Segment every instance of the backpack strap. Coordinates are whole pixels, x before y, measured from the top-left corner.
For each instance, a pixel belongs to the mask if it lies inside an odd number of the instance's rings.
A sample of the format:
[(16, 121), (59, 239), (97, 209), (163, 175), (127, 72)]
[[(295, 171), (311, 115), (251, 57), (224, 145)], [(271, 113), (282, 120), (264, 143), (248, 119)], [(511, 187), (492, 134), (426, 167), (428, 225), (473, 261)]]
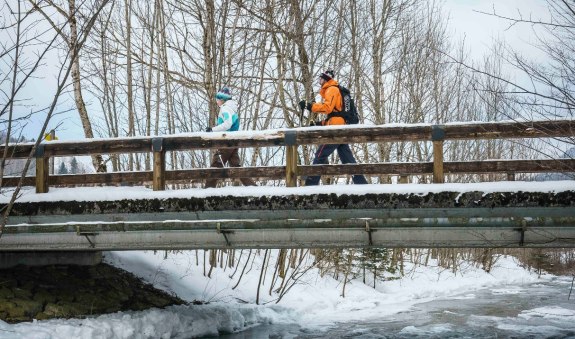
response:
[(335, 106), (334, 109), (334, 111), (330, 113), (329, 114), (330, 117), (341, 117), (343, 118), (342, 114), (341, 114), (338, 115), (333, 113), (338, 113), (343, 111), (343, 96), (339, 85), (331, 85), (327, 87), (337, 87), (339, 91), (342, 103), (342, 110), (339, 111), (335, 110)]

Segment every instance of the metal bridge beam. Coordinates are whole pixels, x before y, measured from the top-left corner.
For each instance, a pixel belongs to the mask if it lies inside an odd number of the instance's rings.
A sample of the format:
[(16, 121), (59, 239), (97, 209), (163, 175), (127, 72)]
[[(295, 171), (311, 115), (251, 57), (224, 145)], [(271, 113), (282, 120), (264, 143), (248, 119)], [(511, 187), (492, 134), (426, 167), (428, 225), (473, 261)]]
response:
[(490, 218), (429, 218), (337, 219), (238, 220), (143, 222), (79, 223), (32, 225), (16, 225), (7, 227), (0, 243), (0, 251), (90, 250), (200, 249), (223, 248), (325, 248), (402, 247), (575, 247), (575, 217), (555, 217), (525, 218), (494, 217)]

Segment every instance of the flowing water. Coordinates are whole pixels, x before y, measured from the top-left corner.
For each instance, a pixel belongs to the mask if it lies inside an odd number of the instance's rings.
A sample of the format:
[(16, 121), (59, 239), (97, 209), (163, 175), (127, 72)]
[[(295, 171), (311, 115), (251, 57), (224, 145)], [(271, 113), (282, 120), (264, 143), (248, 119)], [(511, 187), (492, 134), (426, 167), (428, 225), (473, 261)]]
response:
[(411, 310), (381, 319), (373, 319), (369, 321), (337, 324), (326, 331), (307, 330), (297, 325), (264, 325), (255, 327), (240, 333), (222, 336), (222, 338), (358, 338), (366, 339), (379, 338), (575, 338), (575, 290), (568, 301), (572, 281), (571, 277), (558, 277), (551, 281), (527, 285), (481, 290), (415, 305)]

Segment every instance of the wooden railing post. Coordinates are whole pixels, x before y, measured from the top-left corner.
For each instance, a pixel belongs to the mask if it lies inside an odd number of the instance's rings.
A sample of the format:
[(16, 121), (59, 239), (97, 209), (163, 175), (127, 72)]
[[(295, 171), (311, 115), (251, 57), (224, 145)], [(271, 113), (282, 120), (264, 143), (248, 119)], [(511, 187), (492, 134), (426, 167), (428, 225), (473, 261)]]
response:
[(297, 187), (297, 161), (298, 157), (297, 154), (296, 135), (295, 131), (285, 131), (286, 155), (286, 187)]
[[(55, 168), (55, 159), (54, 157), (50, 157), (50, 175), (54, 175), (56, 171)], [(47, 138), (48, 141), (57, 140), (55, 132), (55, 130), (53, 129), (50, 131), (49, 138)]]
[(296, 187), (297, 185), (297, 146), (286, 146), (286, 187)]
[(165, 190), (165, 151), (163, 148), (163, 139), (159, 137), (152, 139), (153, 163), (153, 191), (161, 191)]
[(433, 183), (444, 183), (444, 178), (443, 155), (443, 147), (445, 132), (443, 126), (435, 125), (432, 128), (433, 155)]
[(34, 154), (36, 161), (36, 175), (35, 179), (36, 189), (36, 193), (47, 193), (49, 189), (48, 182), (49, 178), (50, 158), (45, 156), (45, 144), (38, 144)]

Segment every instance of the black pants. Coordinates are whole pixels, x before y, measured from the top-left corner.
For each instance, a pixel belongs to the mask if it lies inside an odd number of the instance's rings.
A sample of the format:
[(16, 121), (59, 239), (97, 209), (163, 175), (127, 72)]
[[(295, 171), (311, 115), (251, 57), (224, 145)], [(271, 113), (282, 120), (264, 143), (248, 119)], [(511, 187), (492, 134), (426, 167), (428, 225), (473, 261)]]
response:
[[(356, 161), (354, 157), (348, 144), (326, 144), (322, 145), (319, 145), (314, 157), (313, 164), (328, 164), (328, 158), (336, 149), (342, 163), (345, 164), (351, 163), (355, 165)], [(320, 180), (320, 176), (309, 176), (305, 182), (305, 186), (318, 185)], [(354, 184), (367, 184), (367, 181), (363, 175), (353, 175), (352, 179)]]
[[(224, 148), (222, 149), (218, 149), (212, 158), (211, 167), (223, 168), (227, 162), (230, 167), (240, 167), (240, 160), (238, 150), (237, 148)], [(239, 178), (243, 185), (248, 186), (256, 186), (256, 183), (250, 178)], [(207, 179), (205, 188), (216, 187), (218, 179)]]

